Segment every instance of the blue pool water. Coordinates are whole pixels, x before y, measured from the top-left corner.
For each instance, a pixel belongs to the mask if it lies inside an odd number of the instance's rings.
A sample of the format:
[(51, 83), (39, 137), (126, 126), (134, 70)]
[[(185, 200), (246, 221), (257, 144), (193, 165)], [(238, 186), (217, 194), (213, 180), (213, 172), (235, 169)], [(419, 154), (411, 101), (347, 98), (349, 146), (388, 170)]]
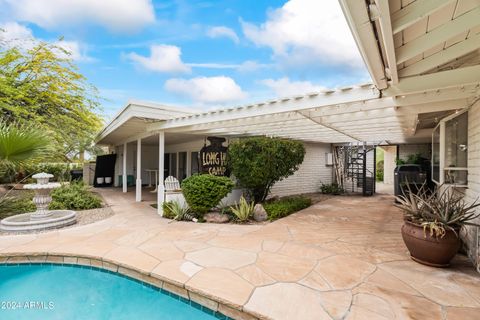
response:
[(228, 319), (222, 315), (214, 313), (210, 310), (192, 302), (146, 284), (120, 275), (95, 268), (46, 264), (30, 264), (26, 265), (0, 265), (0, 320), (12, 319), (19, 320), (26, 319), (30, 320), (39, 319), (87, 319), (91, 320), (100, 319), (140, 319), (144, 320), (153, 319), (193, 319), (197, 320)]

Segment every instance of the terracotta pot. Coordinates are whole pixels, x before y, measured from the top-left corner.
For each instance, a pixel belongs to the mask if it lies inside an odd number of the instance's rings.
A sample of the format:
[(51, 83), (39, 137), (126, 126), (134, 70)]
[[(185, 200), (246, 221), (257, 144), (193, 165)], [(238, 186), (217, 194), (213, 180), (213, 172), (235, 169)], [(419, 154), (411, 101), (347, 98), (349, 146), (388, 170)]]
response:
[(443, 238), (437, 238), (434, 236), (430, 236), (429, 230), (424, 232), (423, 227), (412, 223), (406, 220), (402, 228), (402, 236), (413, 260), (425, 265), (437, 267), (447, 267), (460, 248), (460, 240), (454, 232), (450, 230), (448, 230)]

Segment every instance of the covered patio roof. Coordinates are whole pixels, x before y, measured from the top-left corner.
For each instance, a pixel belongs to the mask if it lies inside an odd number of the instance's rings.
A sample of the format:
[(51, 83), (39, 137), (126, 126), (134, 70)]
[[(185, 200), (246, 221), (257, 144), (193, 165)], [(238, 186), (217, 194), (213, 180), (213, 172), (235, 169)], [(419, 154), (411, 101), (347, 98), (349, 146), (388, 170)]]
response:
[(267, 135), (314, 142), (335, 143), (364, 142), (392, 144), (429, 141), (432, 129), (441, 117), (468, 107), (480, 98), (480, 2), (473, 0), (426, 0), (422, 1), (402, 0), (377, 1), (339, 0), (346, 18), (374, 83), (288, 97), (241, 106), (200, 113), (157, 105), (149, 105), (147, 110), (143, 110), (141, 104), (130, 104), (103, 130), (98, 139), (99, 144), (118, 145), (150, 136), (162, 131), (167, 135), (177, 133), (200, 135), (245, 136)]

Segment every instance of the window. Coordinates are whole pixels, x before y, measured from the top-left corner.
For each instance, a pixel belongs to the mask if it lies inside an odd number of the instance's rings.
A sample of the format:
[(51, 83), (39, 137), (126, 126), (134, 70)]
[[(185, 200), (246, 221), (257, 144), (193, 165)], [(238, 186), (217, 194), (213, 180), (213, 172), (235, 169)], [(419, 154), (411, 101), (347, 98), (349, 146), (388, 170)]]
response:
[(198, 156), (199, 158), (199, 152), (192, 152), (191, 155), (191, 173), (192, 175), (199, 172), (199, 161)]
[(187, 178), (186, 177), (187, 159), (187, 152), (179, 152), (178, 155), (179, 159), (178, 166), (178, 174), (179, 176), (177, 177), (180, 183), (183, 179)]
[(467, 130), (468, 124), (468, 113), (465, 112), (445, 122), (445, 177), (444, 182), (447, 183), (461, 185), (466, 185), (467, 181), (468, 141), (468, 134)]
[(434, 130), (432, 136), (432, 179), (439, 184), (453, 184), (460, 187), (466, 187), (468, 183), (468, 112), (464, 111), (450, 116), (440, 121), (439, 125)]
[(432, 138), (432, 178), (435, 182), (440, 183), (440, 125), (438, 125), (434, 130)]

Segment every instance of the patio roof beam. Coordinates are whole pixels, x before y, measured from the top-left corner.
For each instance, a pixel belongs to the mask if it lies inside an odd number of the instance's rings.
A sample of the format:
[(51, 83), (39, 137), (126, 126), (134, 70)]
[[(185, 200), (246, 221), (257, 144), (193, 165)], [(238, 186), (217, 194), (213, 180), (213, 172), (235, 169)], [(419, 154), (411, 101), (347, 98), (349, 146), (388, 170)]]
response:
[(261, 104), (253, 105), (231, 109), (214, 111), (193, 116), (182, 117), (169, 120), (160, 123), (150, 124), (149, 130), (162, 130), (181, 127), (193, 126), (205, 123), (248, 118), (265, 115), (272, 115), (280, 113), (298, 111), (316, 107), (320, 108), (338, 104), (347, 104), (360, 101), (372, 100), (378, 98), (380, 93), (377, 89), (370, 87), (363, 86), (354, 88), (347, 88), (338, 91), (321, 93), (279, 100), (275, 100), (265, 104)]
[(297, 112), (299, 113), (305, 117), (305, 118), (310, 120), (313, 122), (337, 132), (346, 136), (354, 140), (356, 140), (361, 142), (362, 140), (362, 139), (350, 134), (348, 134), (329, 124), (310, 117), (309, 115), (304, 113), (300, 111)]
[(424, 75), (406, 78), (402, 79), (397, 85), (389, 87), (389, 88), (383, 91), (387, 96), (393, 96), (410, 94), (415, 93), (421, 93), (427, 91), (436, 91), (445, 88), (461, 87), (467, 85), (480, 85), (480, 79), (478, 75), (480, 74), (480, 65), (476, 65), (467, 67)]
[(451, 20), (421, 36), (416, 38), (397, 49), (397, 64), (402, 63), (440, 44), (445, 42), (454, 37), (480, 25), (480, 7), (478, 7), (460, 16), (453, 20)]
[(402, 77), (405, 77), (423, 73), (445, 64), (457, 58), (474, 51), (480, 49), (480, 34), (476, 34), (467, 39), (449, 47), (415, 63), (404, 68), (399, 71), (399, 75)]
[(383, 41), (388, 68), (386, 68), (386, 74), (390, 77), (392, 84), (397, 84), (398, 82), (397, 64), (396, 59), (395, 49), (393, 37), (392, 27), (389, 5), (388, 1), (380, 0), (375, 0), (376, 5), (380, 11), (379, 23), (381, 30), (381, 34)]
[[(384, 95), (397, 94), (393, 97), (394, 103), (398, 106), (407, 106), (442, 102), (475, 97), (479, 94), (480, 90), (480, 86), (477, 84), (472, 84), (456, 87), (425, 91), (411, 94), (401, 93), (395, 93), (394, 89), (384, 91), (383, 93)], [(401, 80), (405, 81), (406, 79)]]
[(417, 1), (412, 3), (392, 14), (391, 18), (392, 20), (392, 24), (393, 34), (396, 34), (404, 30), (415, 23), (437, 11), (447, 5), (456, 0), (428, 0), (424, 1)]

